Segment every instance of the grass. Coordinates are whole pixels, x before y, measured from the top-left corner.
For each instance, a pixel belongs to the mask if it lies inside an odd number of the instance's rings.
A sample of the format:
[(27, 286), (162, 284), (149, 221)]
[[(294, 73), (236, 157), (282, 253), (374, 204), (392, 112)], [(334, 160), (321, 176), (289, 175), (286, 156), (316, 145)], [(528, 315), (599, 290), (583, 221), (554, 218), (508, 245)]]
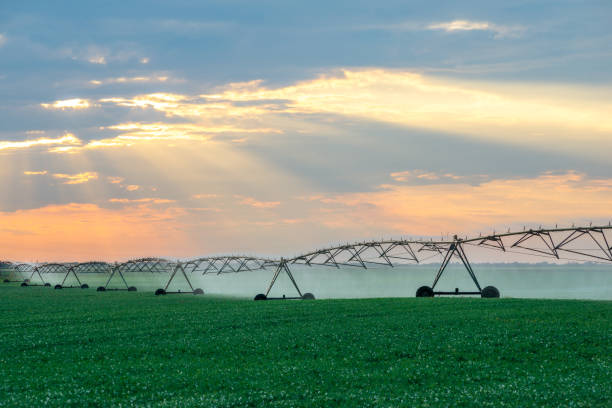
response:
[(1, 286), (0, 406), (223, 406), (407, 406), (612, 406), (612, 302), (493, 299), (380, 299), (259, 302), (187, 295), (156, 297), (148, 293), (97, 293), (94, 289), (57, 291), (47, 288), (20, 288), (13, 285)]

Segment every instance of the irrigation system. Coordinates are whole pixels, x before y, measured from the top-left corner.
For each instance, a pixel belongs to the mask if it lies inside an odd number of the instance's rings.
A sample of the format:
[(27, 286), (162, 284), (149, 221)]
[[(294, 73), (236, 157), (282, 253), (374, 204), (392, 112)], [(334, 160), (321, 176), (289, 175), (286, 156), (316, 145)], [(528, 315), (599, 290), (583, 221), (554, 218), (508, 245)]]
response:
[[(430, 297), (444, 295), (477, 295), (487, 299), (500, 297), (500, 291), (494, 286), (482, 287), (468, 256), (473, 249), (492, 251), (562, 261), (612, 263), (612, 225), (602, 226), (587, 226), (563, 228), (541, 228), (463, 238), (456, 235), (450, 239), (432, 240), (381, 240), (339, 245), (308, 252), (294, 257), (276, 259), (252, 256), (213, 256), (181, 261), (158, 258), (140, 258), (121, 263), (92, 262), (78, 263), (49, 263), (37, 264), (2, 262), (0, 268), (12, 271), (5, 282), (21, 281), (21, 286), (52, 286), (56, 289), (90, 287), (89, 278), (93, 277), (102, 278), (106, 283), (97, 287), (98, 292), (118, 290), (136, 291), (138, 282), (156, 281), (161, 286), (155, 291), (155, 295), (180, 294), (205, 294), (201, 288), (194, 288), (192, 281), (194, 275), (217, 275), (274, 269), (273, 274), (266, 291), (255, 296), (255, 300), (292, 299), (315, 299), (312, 293), (302, 291), (291, 270), (292, 266), (302, 265), (310, 267), (353, 268), (394, 267), (402, 265), (426, 263), (436, 256), (442, 260), (436, 269), (431, 286), (420, 286), (416, 292), (416, 297)], [(472, 290), (439, 291), (435, 289), (452, 260), (462, 265), (474, 285)], [(296, 296), (269, 297), (278, 277), (285, 273), (296, 290)], [(190, 290), (172, 289), (172, 282), (182, 277)]]

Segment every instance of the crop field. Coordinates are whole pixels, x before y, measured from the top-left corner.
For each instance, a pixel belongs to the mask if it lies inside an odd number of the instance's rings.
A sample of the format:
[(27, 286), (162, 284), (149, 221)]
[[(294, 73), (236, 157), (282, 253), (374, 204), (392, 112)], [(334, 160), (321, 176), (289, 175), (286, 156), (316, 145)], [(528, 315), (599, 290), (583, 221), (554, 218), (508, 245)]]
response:
[(157, 297), (150, 293), (97, 293), (94, 289), (57, 291), (39, 287), (21, 288), (9, 283), (1, 287), (0, 406), (150, 406), (407, 406), (612, 406), (612, 302), (602, 301), (435, 298), (373, 299), (257, 302), (231, 298), (185, 295)]

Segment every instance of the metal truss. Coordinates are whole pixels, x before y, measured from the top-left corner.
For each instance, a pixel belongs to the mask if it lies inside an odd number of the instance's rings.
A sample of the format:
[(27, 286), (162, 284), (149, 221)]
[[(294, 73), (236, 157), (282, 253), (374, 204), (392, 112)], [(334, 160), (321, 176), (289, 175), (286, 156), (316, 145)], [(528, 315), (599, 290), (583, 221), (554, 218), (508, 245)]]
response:
[(447, 251), (450, 243), (446, 242), (397, 240), (399, 241), (376, 241), (342, 245), (340, 246), (322, 249), (292, 258), (287, 261), (292, 264), (301, 264), (309, 266), (332, 266), (338, 268), (342, 266), (349, 266), (367, 269), (374, 266), (395, 266), (403, 264), (418, 263), (429, 258), (431, 254), (442, 254)]
[[(401, 265), (421, 263), (438, 256), (443, 259), (436, 273), (432, 286), (420, 288), (417, 296), (452, 295), (480, 295), (484, 297), (499, 297), (499, 291), (493, 287), (482, 288), (464, 250), (468, 246), (526, 255), (532, 255), (559, 260), (577, 261), (612, 262), (612, 225), (586, 227), (556, 228), (542, 228), (461, 239), (455, 235), (451, 240), (389, 240), (360, 242), (321, 249), (281, 261), (265, 294), (256, 295), (256, 299), (265, 299), (282, 271), (287, 272), (300, 297), (301, 293), (289, 268), (291, 264), (311, 266), (350, 267), (367, 268), (385, 266), (392, 267)], [(475, 285), (476, 291), (433, 292), (449, 263), (454, 259), (459, 261), (463, 266)]]
[[(123, 273), (135, 273), (169, 274), (169, 278), (164, 287), (160, 288), (155, 291), (155, 295), (178, 294), (190, 293), (197, 294), (204, 294), (200, 288), (194, 289), (190, 279), (185, 270), (183, 263), (161, 258), (141, 258), (139, 259), (131, 260), (119, 265), (117, 265), (114, 272), (120, 275), (128, 291), (134, 291), (137, 289), (133, 286), (128, 286)], [(182, 275), (188, 284), (190, 291), (181, 291), (183, 290), (171, 291), (167, 290), (172, 282), (178, 274)], [(112, 276), (106, 284), (110, 283)]]
[[(44, 286), (46, 287), (51, 286), (50, 283), (46, 282), (41, 273), (40, 268), (43, 265), (21, 264), (17, 265), (17, 270), (21, 270), (23, 275), (24, 274), (28, 276), (21, 284), (22, 287), (31, 286)], [(34, 280), (35, 276), (39, 277), (38, 278), (38, 282)]]
[(135, 272), (165, 273), (167, 273), (171, 269), (175, 263), (177, 262), (161, 258), (142, 258), (138, 259), (130, 260), (116, 266), (122, 273)]
[[(275, 299), (302, 299), (306, 295), (303, 295), (288, 265), (288, 261), (284, 259), (281, 259), (276, 268), (272, 279), (266, 291), (265, 295), (257, 295), (255, 300), (259, 300), (268, 299), (270, 300)], [(281, 272), (285, 272), (289, 278), (297, 292), (299, 296), (297, 297), (288, 297), (284, 296), (284, 294), (282, 298), (272, 298), (268, 297), (270, 292), (276, 281)], [(311, 296), (313, 294), (307, 294)], [(258, 296), (261, 299), (257, 299)]]
[[(354, 267), (366, 269), (381, 267), (392, 267), (409, 264), (430, 263), (434, 257), (442, 260), (434, 278), (432, 287), (420, 287), (417, 296), (426, 296), (460, 294), (480, 295), (484, 297), (497, 297), (500, 293), (493, 287), (482, 288), (469, 261), (466, 248), (477, 248), (565, 261), (612, 263), (612, 224), (605, 226), (586, 226), (566, 228), (542, 228), (465, 238), (454, 237), (448, 240), (382, 240), (339, 245), (310, 252), (290, 258), (271, 259), (253, 256), (215, 256), (199, 258), (180, 262), (159, 258), (143, 258), (131, 260), (120, 264), (110, 264), (102, 262), (71, 263), (21, 264), (3, 262), (24, 278), (22, 286), (51, 286), (43, 277), (49, 274), (63, 274), (62, 286), (71, 273), (80, 284), (79, 274), (105, 273), (110, 275), (105, 286), (98, 287), (98, 291), (113, 290), (135, 291), (136, 287), (128, 285), (124, 273), (134, 273), (169, 274), (169, 279), (158, 294), (175, 293), (203, 293), (202, 289), (194, 289), (190, 277), (196, 274), (222, 274), (264, 270), (274, 267), (274, 274), (265, 294), (256, 295), (256, 300), (267, 299), (280, 274), (286, 273), (297, 292), (298, 297), (284, 297), (280, 299), (313, 299), (313, 294), (303, 293), (290, 269), (291, 265), (342, 267)], [(433, 292), (448, 266), (454, 260), (459, 261), (475, 284), (476, 290), (469, 292)], [(178, 276), (183, 276), (192, 291), (167, 292), (171, 283)], [(112, 289), (108, 286), (116, 275), (120, 278), (125, 288)], [(31, 282), (36, 275), (40, 280), (41, 284)]]
[(232, 273), (261, 270), (268, 267), (277, 265), (278, 261), (250, 256), (216, 256), (214, 257), (206, 257), (189, 260), (182, 263), (185, 270), (190, 273), (200, 273), (201, 275), (212, 274), (219, 275), (223, 273)]
[[(22, 280), (22, 286), (27, 286), (30, 281), (33, 272), (35, 268), (35, 264), (25, 263), (14, 264), (14, 269), (20, 274), (23, 279)], [(41, 276), (41, 280), (42, 282), (42, 278)]]
[[(45, 276), (54, 275), (58, 275), (63, 276), (61, 282), (54, 285), (55, 289), (72, 288), (80, 288), (85, 289), (89, 287), (87, 284), (83, 284), (77, 275), (76, 270), (80, 264), (78, 263), (47, 263), (39, 265), (34, 268), (44, 282), (44, 286), (50, 286), (51, 284), (48, 279), (44, 279)], [(66, 282), (70, 275), (72, 275), (78, 284), (79, 285), (66, 285)]]
[[(179, 262), (174, 265), (172, 273), (164, 288), (160, 288), (156, 292), (158, 295), (187, 293), (200, 294), (204, 293), (201, 288), (194, 288), (189, 277), (195, 274), (205, 275), (212, 274), (218, 275), (228, 273), (234, 273), (261, 270), (278, 263), (272, 260), (250, 256), (213, 256), (193, 259), (183, 262)], [(169, 291), (170, 284), (177, 275), (183, 276), (192, 291)]]
[(489, 236), (463, 240), (466, 244), (483, 247), (487, 247), (507, 252), (530, 254), (548, 258), (565, 259), (580, 261), (612, 262), (612, 249), (611, 245), (612, 227), (608, 226), (597, 226), (545, 229), (531, 229), (520, 232), (511, 232)]
[[(111, 269), (111, 273), (105, 285), (97, 288), (97, 291), (116, 291), (120, 290), (137, 291), (137, 287), (128, 285), (124, 274), (137, 273), (149, 273), (154, 274), (169, 273), (175, 266), (176, 262), (161, 258), (149, 257), (130, 260), (120, 264), (114, 264)], [(114, 288), (108, 286), (116, 275), (119, 277), (124, 287)]]
[(73, 268), (77, 274), (108, 274), (112, 273), (113, 264), (105, 262), (97, 261), (90, 262), (86, 262), (77, 264)]
[(13, 263), (9, 261), (0, 261), (0, 269), (8, 270), (9, 272), (8, 277), (3, 280), (4, 283), (18, 282), (22, 282), (24, 281), (24, 277), (22, 276), (20, 280), (18, 275), (23, 275), (16, 270), (16, 264)]

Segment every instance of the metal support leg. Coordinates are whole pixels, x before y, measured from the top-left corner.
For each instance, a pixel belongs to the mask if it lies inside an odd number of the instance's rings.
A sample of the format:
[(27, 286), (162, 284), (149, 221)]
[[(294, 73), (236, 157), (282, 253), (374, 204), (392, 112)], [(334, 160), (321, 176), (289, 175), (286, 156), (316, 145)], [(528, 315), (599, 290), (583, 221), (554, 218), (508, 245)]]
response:
[(432, 289), (434, 289), (439, 280), (452, 257), (456, 250), (456, 246), (453, 242), (449, 248), (439, 269), (432, 286)]
[(285, 260), (281, 258), (281, 261), (275, 271), (274, 275), (266, 292), (265, 295), (267, 298), (278, 277), (283, 270), (288, 276), (299, 295), (301, 299), (303, 296), (299, 287)]
[(29, 281), (31, 283), (35, 274), (38, 274), (41, 281), (43, 285), (46, 283), (42, 277), (42, 276), (36, 267), (32, 272), (30, 276)]
[(477, 288), (479, 292), (460, 292), (456, 289), (455, 292), (433, 292), (437, 294), (449, 295), (453, 294), (457, 295), (462, 294), (477, 295), (482, 293), (482, 289), (479, 283), (463, 248), (461, 242), (456, 242), (451, 244), (438, 271), (431, 289), (433, 290), (454, 255), (460, 259)]
[(477, 287), (479, 292), (482, 292), (482, 290), (467, 257), (462, 246), (459, 243), (457, 246), (457, 253), (471, 277), (476, 286)]
[(108, 288), (108, 286), (113, 277), (114, 277), (115, 273), (118, 273), (124, 283), (126, 287), (126, 289), (129, 289), (129, 287), (122, 274), (119, 270), (117, 266), (116, 266), (112, 268), (112, 272), (105, 286), (105, 288)]
[(297, 291), (300, 297), (302, 297), (302, 294), (289, 268), (286, 263), (285, 263), (284, 267), (285, 271), (289, 277)]
[(80, 280), (76, 274), (73, 269), (70, 269), (65, 276), (62, 282), (61, 283), (62, 286), (64, 286), (64, 284), (68, 277), (71, 272), (75, 277), (75, 278), (77, 281), (79, 286), (81, 286), (82, 285)]
[(172, 274), (164, 289), (166, 292), (171, 282), (174, 278), (179, 269), (180, 269), (188, 284), (192, 292), (194, 291), (190, 281), (187, 276), (181, 264), (177, 264), (174, 269)]
[(285, 262), (283, 259), (280, 264), (277, 267), (274, 274), (269, 286), (265, 294), (266, 298), (269, 294), (269, 293), (273, 286), (280, 272), (284, 267)]

